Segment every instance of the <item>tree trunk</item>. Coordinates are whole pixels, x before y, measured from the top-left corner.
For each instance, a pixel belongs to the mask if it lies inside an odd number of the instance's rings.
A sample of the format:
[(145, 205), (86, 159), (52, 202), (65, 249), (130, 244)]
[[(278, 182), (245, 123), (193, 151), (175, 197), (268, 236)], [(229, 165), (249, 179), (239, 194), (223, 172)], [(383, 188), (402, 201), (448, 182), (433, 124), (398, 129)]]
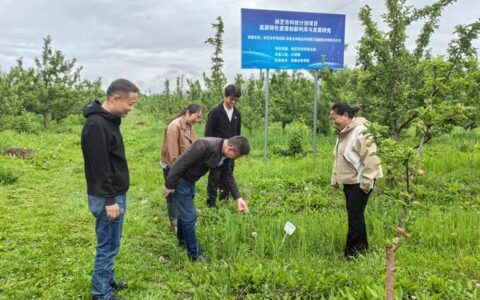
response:
[(426, 140), (426, 133), (424, 133), (421, 138), (416, 153), (417, 156), (420, 156), (421, 153)]
[(394, 293), (395, 281), (394, 277), (395, 265), (395, 252), (398, 248), (400, 244), (400, 238), (396, 238), (387, 248), (386, 274), (386, 300), (394, 300)]
[(386, 274), (386, 300), (394, 300), (394, 293), (395, 281), (394, 277), (395, 265), (395, 257), (394, 255), (396, 250), (400, 247), (401, 237), (404, 232), (404, 213), (400, 212), (396, 237), (393, 241), (387, 248)]
[(47, 128), (49, 127), (49, 102), (48, 98), (45, 100), (44, 107), (43, 115), (44, 119), (44, 127)]
[(44, 118), (44, 126), (45, 128), (49, 128), (49, 123), (50, 123), (49, 119), (49, 115), (48, 112), (44, 112), (43, 116)]

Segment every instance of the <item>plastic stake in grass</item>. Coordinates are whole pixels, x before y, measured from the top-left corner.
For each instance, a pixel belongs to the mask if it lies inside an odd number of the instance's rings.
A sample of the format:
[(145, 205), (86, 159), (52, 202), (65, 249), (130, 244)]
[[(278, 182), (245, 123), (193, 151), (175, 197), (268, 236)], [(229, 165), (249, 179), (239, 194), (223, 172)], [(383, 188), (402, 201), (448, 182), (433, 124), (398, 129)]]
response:
[(296, 228), (291, 222), (287, 221), (285, 224), (284, 228), (285, 234), (283, 238), (282, 243), (281, 245), (283, 246), (285, 240), (287, 235), (292, 235)]

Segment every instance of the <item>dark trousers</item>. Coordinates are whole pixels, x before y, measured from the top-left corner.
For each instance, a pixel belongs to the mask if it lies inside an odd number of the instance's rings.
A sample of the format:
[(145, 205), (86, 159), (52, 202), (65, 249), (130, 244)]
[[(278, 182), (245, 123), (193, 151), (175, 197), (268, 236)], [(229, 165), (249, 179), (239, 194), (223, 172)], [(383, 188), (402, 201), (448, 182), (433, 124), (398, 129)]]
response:
[(348, 216), (348, 230), (345, 249), (343, 254), (347, 257), (356, 255), (360, 252), (368, 249), (368, 243), (367, 236), (364, 213), (371, 191), (367, 194), (360, 189), (359, 184), (346, 185), (344, 187), (344, 192), (346, 199), (346, 205)]
[[(207, 189), (208, 196), (207, 203), (211, 207), (216, 205), (217, 194), (217, 190), (220, 190), (220, 200), (227, 200), (230, 193), (223, 179), (224, 177), (222, 173), (226, 171), (226, 167), (221, 169), (211, 169), (209, 172), (208, 182)], [(230, 164), (231, 162), (232, 172), (234, 167), (234, 161), (229, 161)]]
[[(171, 223), (174, 222), (176, 222), (177, 216), (178, 215), (175, 203), (173, 198), (173, 194), (169, 194), (171, 195), (167, 196), (167, 210), (169, 218)], [(171, 168), (167, 167), (163, 169), (163, 173), (165, 181), (167, 179), (170, 169)]]

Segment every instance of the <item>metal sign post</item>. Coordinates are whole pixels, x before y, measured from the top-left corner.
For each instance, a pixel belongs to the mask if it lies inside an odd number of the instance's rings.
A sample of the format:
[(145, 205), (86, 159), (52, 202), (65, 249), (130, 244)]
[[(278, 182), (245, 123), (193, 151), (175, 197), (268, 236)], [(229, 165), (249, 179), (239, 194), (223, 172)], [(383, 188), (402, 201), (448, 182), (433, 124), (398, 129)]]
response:
[(318, 70), (314, 70), (314, 94), (313, 115), (313, 140), (312, 144), (313, 154), (317, 156), (317, 131), (318, 105), (319, 85), (318, 74)]
[(264, 131), (264, 163), (266, 164), (268, 160), (267, 156), (268, 152), (268, 130), (269, 110), (269, 69), (266, 69), (265, 86), (265, 110), (264, 119), (265, 117), (264, 124), (265, 124)]

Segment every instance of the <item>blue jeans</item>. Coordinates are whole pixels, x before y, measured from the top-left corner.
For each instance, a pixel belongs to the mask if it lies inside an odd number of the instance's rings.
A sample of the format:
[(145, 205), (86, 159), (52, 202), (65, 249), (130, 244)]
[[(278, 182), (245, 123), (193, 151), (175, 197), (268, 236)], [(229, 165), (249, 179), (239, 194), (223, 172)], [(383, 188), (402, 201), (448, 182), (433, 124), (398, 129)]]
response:
[(187, 248), (188, 255), (190, 259), (194, 259), (200, 255), (201, 255), (201, 250), (196, 238), (195, 228), (197, 217), (196, 209), (193, 201), (195, 194), (195, 183), (190, 182), (182, 178), (180, 178), (175, 188), (174, 199), (177, 209), (178, 214), (177, 219), (177, 237), (179, 244), (184, 244)]
[(89, 209), (96, 219), (96, 230), (97, 242), (92, 281), (92, 295), (102, 299), (110, 299), (112, 296), (112, 289), (111, 285), (115, 279), (114, 266), (115, 257), (119, 251), (125, 213), (126, 207), (126, 194), (114, 197), (120, 208), (120, 215), (113, 221), (108, 220), (105, 207), (106, 201), (104, 198), (88, 195), (88, 201)]

